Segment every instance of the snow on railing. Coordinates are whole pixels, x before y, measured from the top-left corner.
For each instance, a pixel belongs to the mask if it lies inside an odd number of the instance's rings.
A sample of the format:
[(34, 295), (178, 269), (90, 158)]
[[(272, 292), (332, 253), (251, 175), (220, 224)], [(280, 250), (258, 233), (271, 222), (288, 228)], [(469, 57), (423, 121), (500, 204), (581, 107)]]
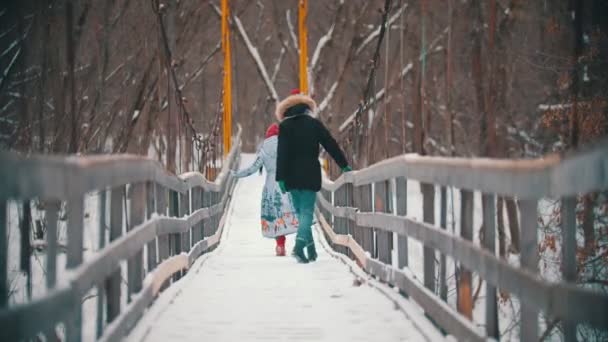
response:
[[(318, 216), (323, 230), (338, 251), (352, 256), (369, 273), (394, 286), (414, 299), (437, 324), (460, 340), (482, 340), (499, 337), (496, 288), (509, 292), (519, 298), (521, 309), (520, 331), (522, 341), (538, 341), (539, 313), (564, 322), (565, 336), (575, 336), (578, 323), (601, 329), (608, 327), (608, 295), (576, 285), (576, 228), (575, 213), (576, 195), (608, 190), (608, 143), (604, 141), (594, 147), (564, 156), (554, 155), (532, 160), (511, 160), (432, 157), (408, 154), (385, 160), (364, 169), (346, 173), (333, 182), (324, 177), (322, 190), (319, 196)], [(562, 202), (563, 260), (563, 283), (548, 282), (538, 276), (538, 205), (540, 198), (560, 198)], [(518, 198), (520, 203), (521, 251), (521, 268), (513, 265), (495, 255), (495, 200), (498, 195)], [(441, 190), (441, 226), (435, 225), (435, 186), (460, 188), (460, 237), (446, 230), (447, 191)], [(435, 269), (437, 251), (461, 264), (458, 280), (458, 312), (447, 304), (445, 258), (438, 278)], [(485, 332), (472, 322), (472, 271), (487, 282), (485, 297), (486, 311)], [(423, 285), (414, 277), (409, 264), (408, 239), (414, 239), (423, 244)], [(474, 190), (481, 193), (484, 220), (482, 248), (473, 243)], [(408, 214), (408, 181), (420, 181), (423, 223)], [(397, 260), (393, 260), (393, 234), (397, 234)]]
[[(98, 339), (110, 341), (118, 340), (125, 336), (160, 291), (179, 278), (201, 254), (218, 244), (223, 229), (224, 211), (235, 183), (229, 170), (237, 166), (240, 158), (241, 132), (240, 126), (231, 150), (218, 177), (212, 183), (198, 172), (189, 172), (177, 177), (166, 172), (160, 163), (143, 157), (128, 155), (120, 155), (85, 157), (22, 157), (12, 152), (0, 152), (0, 254), (0, 318), (0, 341), (27, 340), (43, 335), (56, 340), (59, 326), (65, 327), (65, 339), (70, 340), (81, 340), (83, 335), (83, 299), (91, 289), (98, 288), (97, 327), (96, 335)], [(8, 306), (6, 235), (7, 237), (6, 207), (9, 200), (29, 201), (34, 198), (47, 201), (47, 255), (46, 274), (55, 280), (57, 251), (57, 215), (60, 201), (66, 201), (68, 209), (67, 281), (57, 284), (54, 280), (48, 283), (48, 293), (25, 304)], [(106, 193), (110, 197), (108, 229), (102, 229), (100, 239), (105, 242), (107, 236), (109, 243), (83, 263), (84, 194), (94, 190), (100, 191), (104, 204)], [(127, 260), (127, 293), (122, 293), (121, 264)], [(127, 298), (127, 306), (121, 305), (121, 298)], [(106, 212), (101, 212), (99, 218), (105, 220)], [(123, 235), (125, 223), (127, 233)], [(129, 218), (123, 221), (123, 214)], [(144, 268), (148, 273), (144, 278)]]

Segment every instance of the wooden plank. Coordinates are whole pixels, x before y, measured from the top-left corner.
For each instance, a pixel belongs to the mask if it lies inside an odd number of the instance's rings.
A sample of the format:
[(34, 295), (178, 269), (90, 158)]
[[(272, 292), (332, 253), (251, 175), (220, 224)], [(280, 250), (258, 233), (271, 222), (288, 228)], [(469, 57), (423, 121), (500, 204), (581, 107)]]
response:
[[(525, 298), (528, 303), (544, 311), (549, 315), (562, 319), (566, 317), (570, 317), (578, 322), (586, 322), (597, 327), (603, 327), (608, 325), (608, 296), (570, 284), (560, 283), (550, 283), (542, 280), (528, 271), (513, 266), (491, 254), (486, 250), (480, 249), (472, 242), (453, 235), (428, 224), (407, 218), (380, 213), (358, 213), (357, 218), (357, 225), (379, 227), (383, 229), (408, 236), (434, 248), (450, 256), (469, 269), (474, 270), (483, 278), (495, 286), (505, 290), (520, 298)], [(578, 303), (575, 306), (569, 303)]]
[[(226, 177), (228, 167), (238, 156), (239, 149), (233, 145), (219, 177), (213, 182), (209, 182), (199, 173), (187, 173), (178, 178), (168, 173), (158, 161), (137, 155), (104, 155), (81, 157), (64, 157), (41, 155), (24, 157), (15, 152), (7, 151), (0, 151), (0, 165), (11, 165), (0, 169), (0, 198), (5, 199), (27, 199), (37, 197), (43, 199), (67, 200), (76, 195), (104, 188), (112, 188), (127, 184), (149, 181), (153, 181), (173, 190), (181, 192), (185, 192), (189, 187), (197, 185), (209, 190), (218, 191), (221, 183)], [(241, 129), (236, 136), (236, 141), (240, 142)]]
[[(111, 242), (119, 238), (123, 233), (123, 202), (125, 194), (125, 185), (111, 189), (110, 196), (110, 228), (109, 241)], [(107, 308), (106, 319), (108, 323), (112, 322), (120, 313), (121, 283), (121, 270), (119, 266), (115, 271), (106, 281), (106, 294)]]
[[(572, 283), (576, 283), (577, 273), (576, 250), (577, 249), (576, 232), (576, 197), (566, 197), (561, 199), (561, 223), (563, 235), (562, 257), (563, 279), (567, 282)], [(564, 340), (568, 342), (575, 341), (577, 340), (576, 332), (577, 326), (575, 321), (566, 320), (562, 323), (564, 330)]]
[[(425, 244), (423, 250), (424, 286), (432, 292), (435, 292), (435, 252), (433, 248)], [(423, 197), (423, 221), (429, 224), (434, 224), (434, 205), (435, 189), (433, 185), (421, 183), (420, 185)]]
[[(403, 216), (407, 216), (407, 180), (403, 177), (399, 177), (395, 179), (396, 195), (396, 211), (397, 215)], [(405, 235), (398, 235), (398, 239), (397, 243), (398, 247), (398, 265), (399, 269), (404, 269), (402, 268), (408, 267), (408, 237)]]
[[(533, 273), (537, 273), (538, 269), (538, 249), (537, 200), (520, 200), (521, 225), (521, 267)], [(522, 341), (538, 341), (538, 310), (533, 306), (524, 298), (521, 302), (521, 320), (520, 337)]]
[[(146, 182), (145, 188), (146, 194), (146, 218), (150, 219), (156, 211), (156, 187), (154, 183), (150, 182)], [(146, 247), (147, 255), (147, 273), (152, 272), (155, 268), (157, 264), (157, 243), (156, 239), (154, 239), (148, 243)]]
[[(440, 260), (439, 283), (439, 292), (441, 300), (447, 301), (447, 291), (448, 293), (446, 276), (447, 270), (447, 261), (445, 253), (440, 253)], [(445, 186), (442, 186), (440, 190), (440, 225), (441, 229), (446, 230), (447, 228), (447, 190)]]
[[(458, 298), (457, 303), (458, 311), (470, 320), (472, 319), (472, 311), (473, 307), (472, 300), (472, 275), (470, 270), (461, 265), (458, 280)], [(467, 190), (461, 190), (461, 216), (460, 214), (461, 223), (460, 227), (461, 231), (461, 237), (466, 240), (471, 241), (473, 233), (473, 193)]]
[(6, 201), (0, 199), (0, 309), (8, 306), (9, 291), (8, 276), (8, 231), (7, 216), (8, 206)]
[[(496, 248), (495, 244), (496, 236), (496, 196), (489, 194), (482, 194), (484, 232), (483, 247), (487, 249), (492, 255), (496, 255)], [(498, 340), (500, 333), (498, 323), (498, 313), (496, 287), (486, 281), (486, 334)]]
[[(144, 183), (136, 183), (130, 185), (129, 190), (130, 203), (129, 218), (129, 232), (144, 221), (145, 217), (145, 206), (146, 200)], [(128, 295), (127, 300), (130, 304), (133, 295), (141, 291), (143, 278), (143, 247), (137, 249), (137, 251), (132, 258), (129, 259), (127, 267), (128, 273)]]
[[(211, 191), (218, 191), (223, 181), (227, 179), (228, 167), (237, 157), (239, 150), (233, 146), (218, 178), (213, 182), (209, 182), (198, 172), (186, 173), (179, 178), (167, 172), (164, 167), (156, 160), (136, 155), (102, 155), (82, 157), (64, 157), (41, 155), (24, 157), (15, 152), (7, 151), (0, 151), (0, 165), (11, 165), (0, 169), (0, 198), (5, 200), (12, 199), (28, 199), (37, 197), (41, 199), (68, 200), (74, 196), (104, 188), (112, 188), (127, 184), (153, 181), (175, 191), (184, 192), (193, 186), (198, 186)], [(240, 141), (240, 130), (235, 141)]]
[(384, 160), (367, 168), (350, 173), (345, 177), (341, 177), (335, 182), (324, 181), (324, 187), (330, 191), (349, 181), (358, 186), (401, 176), (422, 182), (503, 195), (507, 197), (536, 198), (540, 196), (557, 197), (587, 193), (608, 188), (608, 144), (604, 141), (589, 149), (575, 153), (563, 161), (555, 154), (536, 159), (520, 160), (502, 159), (434, 157), (413, 155), (404, 155)]

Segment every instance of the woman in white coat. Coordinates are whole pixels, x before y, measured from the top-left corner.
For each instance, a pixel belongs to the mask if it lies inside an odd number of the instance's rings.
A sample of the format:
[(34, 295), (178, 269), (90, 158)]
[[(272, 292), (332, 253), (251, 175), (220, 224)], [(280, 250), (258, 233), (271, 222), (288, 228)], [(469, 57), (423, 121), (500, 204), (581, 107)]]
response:
[(266, 179), (262, 195), (261, 208), (261, 220), (262, 236), (269, 238), (274, 238), (276, 241), (276, 256), (285, 256), (285, 236), (297, 232), (299, 222), (294, 207), (288, 194), (283, 194), (275, 180), (278, 139), (279, 126), (275, 123), (268, 127), (265, 139), (257, 153), (254, 163), (245, 169), (234, 173), (235, 177), (240, 178), (249, 176), (256, 172), (263, 166), (266, 170)]

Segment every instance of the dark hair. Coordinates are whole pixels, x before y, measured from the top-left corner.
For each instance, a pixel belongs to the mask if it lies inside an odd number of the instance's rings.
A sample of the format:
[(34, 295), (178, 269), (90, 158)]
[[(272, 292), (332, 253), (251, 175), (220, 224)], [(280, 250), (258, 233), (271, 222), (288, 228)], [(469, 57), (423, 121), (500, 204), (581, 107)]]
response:
[(303, 103), (299, 103), (288, 108), (285, 112), (285, 117), (287, 117), (304, 114), (308, 110), (310, 110), (310, 108), (307, 104)]

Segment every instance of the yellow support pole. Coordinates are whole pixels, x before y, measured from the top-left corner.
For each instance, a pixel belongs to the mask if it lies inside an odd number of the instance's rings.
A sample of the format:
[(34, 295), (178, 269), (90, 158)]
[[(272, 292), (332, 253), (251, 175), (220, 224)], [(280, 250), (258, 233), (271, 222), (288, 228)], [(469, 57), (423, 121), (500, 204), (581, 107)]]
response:
[(308, 73), (307, 50), (307, 28), (306, 24), (307, 18), (307, 0), (299, 0), (299, 36), (300, 58), (300, 69), (299, 67), (300, 75), (300, 92), (304, 94), (308, 94)]
[(230, 37), (230, 32), (228, 23), (229, 15), (229, 11), (228, 0), (221, 0), (221, 10), (222, 14), (221, 21), (222, 49), (224, 56), (223, 101), (223, 146), (224, 156), (226, 156), (231, 148), (232, 126), (232, 122), (231, 118), (232, 112), (231, 85), (232, 76), (231, 75), (231, 60)]

